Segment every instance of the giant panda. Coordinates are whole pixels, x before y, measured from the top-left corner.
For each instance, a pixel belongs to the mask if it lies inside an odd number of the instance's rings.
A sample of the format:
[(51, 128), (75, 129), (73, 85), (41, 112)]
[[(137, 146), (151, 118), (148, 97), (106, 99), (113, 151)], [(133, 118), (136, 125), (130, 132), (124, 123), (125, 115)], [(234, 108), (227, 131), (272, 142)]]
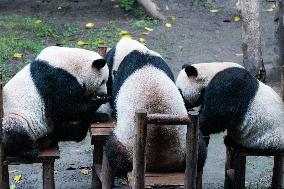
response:
[[(117, 120), (116, 126), (106, 142), (106, 153), (114, 175), (119, 176), (126, 176), (126, 173), (132, 169), (132, 157), (134, 141), (135, 110), (143, 108), (147, 109), (148, 113), (157, 113), (186, 115), (187, 113), (182, 97), (174, 83), (174, 77), (169, 67), (159, 54), (149, 49), (138, 41), (130, 39), (123, 39), (118, 42), (116, 46), (109, 51), (106, 57), (107, 62), (109, 66), (112, 86), (110, 87)], [(160, 125), (162, 126), (148, 127), (148, 135), (146, 143), (146, 166), (148, 171), (155, 171), (159, 170), (172, 171), (185, 170), (186, 125), (172, 127), (170, 126)], [(201, 140), (199, 144), (199, 171), (201, 171), (205, 162), (207, 149), (206, 144)]]
[(43, 49), (33, 62), (27, 65), (12, 78), (3, 88), (4, 115), (3, 122), (3, 133), (4, 143), (8, 150), (12, 155), (27, 155), (36, 156), (39, 150), (31, 146), (39, 141), (49, 136), (57, 140), (71, 140), (80, 141), (85, 137), (88, 130), (88, 126), (97, 114), (96, 111), (101, 104), (106, 103), (107, 99), (103, 98), (99, 99), (93, 99), (94, 96), (107, 94), (106, 82), (108, 78), (109, 71), (105, 59), (95, 52), (83, 49), (52, 46)]
[(266, 150), (283, 150), (284, 146), (284, 114), (283, 103), (277, 93), (270, 87), (257, 80), (245, 69), (241, 66), (235, 63), (213, 63), (205, 63), (186, 65), (180, 72), (175, 83), (181, 91), (186, 102), (189, 107), (201, 105), (199, 120), (200, 129), (204, 135), (208, 135), (212, 133), (218, 133), (227, 130), (228, 136), (230, 140), (226, 139), (224, 143), (229, 142), (233, 145), (237, 145), (247, 148)]

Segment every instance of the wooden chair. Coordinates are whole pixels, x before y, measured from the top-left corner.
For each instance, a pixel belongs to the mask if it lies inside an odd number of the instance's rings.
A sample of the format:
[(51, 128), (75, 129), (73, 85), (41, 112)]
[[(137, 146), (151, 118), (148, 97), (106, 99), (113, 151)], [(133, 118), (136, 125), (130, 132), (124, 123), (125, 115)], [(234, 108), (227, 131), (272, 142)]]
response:
[[(147, 114), (146, 110), (140, 110), (136, 112), (135, 142), (133, 156), (133, 172), (128, 172), (128, 178), (131, 188), (139, 189), (151, 186), (179, 186), (184, 184), (185, 188), (194, 189), (202, 187), (202, 172), (197, 173), (197, 166), (198, 146), (197, 142), (198, 138), (197, 130), (197, 114), (193, 115), (189, 118), (188, 116), (179, 116), (164, 114)], [(186, 169), (185, 173), (145, 173), (145, 143), (147, 135), (147, 124), (162, 125), (187, 125), (187, 131), (186, 142), (187, 146), (186, 157)], [(101, 173), (95, 179), (96, 182), (100, 179), (102, 185), (96, 185), (105, 189), (110, 189), (113, 181), (112, 172), (109, 164), (104, 149), (103, 152), (101, 166)], [(98, 155), (95, 153), (94, 157)], [(97, 146), (95, 143), (95, 149)], [(97, 149), (102, 149), (101, 147)]]
[[(283, 178), (284, 170), (283, 166), (284, 158), (284, 151), (278, 151), (258, 150), (250, 149), (242, 147), (237, 145), (227, 136), (225, 140), (226, 140), (225, 144), (231, 144), (226, 146), (226, 157), (225, 172), (225, 176), (224, 189), (245, 189), (245, 180), (246, 158), (248, 156), (274, 156), (274, 164), (272, 182), (272, 189), (279, 189), (284, 187), (283, 182)], [(284, 102), (284, 67), (282, 67), (281, 82), (282, 99)]]
[(55, 187), (54, 176), (54, 165), (55, 159), (59, 159), (60, 155), (58, 145), (56, 144), (53, 146), (47, 149), (42, 150), (39, 156), (35, 158), (12, 157), (6, 156), (5, 151), (2, 140), (2, 130), (3, 108), (3, 89), (2, 74), (0, 71), (0, 188), (3, 189), (9, 189), (9, 180), (8, 165), (13, 164), (25, 164), (42, 163), (43, 165), (43, 188), (46, 189), (54, 189)]

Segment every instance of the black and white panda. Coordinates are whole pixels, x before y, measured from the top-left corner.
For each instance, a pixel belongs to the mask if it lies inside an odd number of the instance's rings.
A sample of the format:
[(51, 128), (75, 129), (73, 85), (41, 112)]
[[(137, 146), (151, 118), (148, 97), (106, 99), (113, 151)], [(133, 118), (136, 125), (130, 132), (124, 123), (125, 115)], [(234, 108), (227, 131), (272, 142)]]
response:
[[(117, 122), (116, 126), (107, 141), (106, 146), (107, 156), (115, 175), (121, 176), (125, 176), (127, 172), (132, 169), (132, 158), (134, 138), (134, 127), (135, 123), (134, 116), (137, 109), (145, 108), (150, 113), (181, 114), (187, 114), (187, 112), (182, 97), (174, 83), (174, 77), (170, 69), (161, 56), (137, 41), (130, 39), (122, 39), (117, 45), (108, 52), (106, 59), (110, 69), (110, 76), (112, 80), (112, 84), (111, 91), (116, 114)], [(148, 127), (148, 132), (146, 152), (146, 162), (148, 170), (165, 170), (170, 171), (179, 170), (183, 170), (185, 165), (185, 152), (186, 126), (179, 126), (171, 127), (163, 126)], [(203, 140), (199, 145), (200, 155), (199, 169), (202, 169), (205, 162), (207, 149)]]
[(4, 143), (10, 153), (19, 155), (27, 153), (30, 150), (36, 155), (38, 151), (34, 149), (31, 150), (28, 146), (50, 135), (59, 140), (70, 140), (81, 141), (86, 135), (89, 124), (96, 115), (96, 111), (101, 104), (106, 103), (106, 99), (96, 100), (91, 96), (100, 95), (104, 95), (107, 93), (106, 82), (108, 78), (109, 71), (105, 59), (95, 52), (83, 49), (52, 46), (46, 48), (38, 55), (34, 61), (26, 66), (20, 71), (5, 85), (3, 90), (4, 112), (3, 126), (4, 138)]
[(176, 85), (181, 91), (185, 100), (189, 107), (202, 105), (199, 119), (200, 129), (204, 135), (208, 135), (212, 133), (218, 133), (227, 129), (228, 136), (234, 144), (249, 148), (269, 150), (284, 150), (284, 108), (282, 100), (276, 92), (270, 87), (257, 80), (245, 69), (241, 66), (235, 63), (227, 63), (204, 63), (188, 65), (184, 67), (179, 74), (176, 81)]

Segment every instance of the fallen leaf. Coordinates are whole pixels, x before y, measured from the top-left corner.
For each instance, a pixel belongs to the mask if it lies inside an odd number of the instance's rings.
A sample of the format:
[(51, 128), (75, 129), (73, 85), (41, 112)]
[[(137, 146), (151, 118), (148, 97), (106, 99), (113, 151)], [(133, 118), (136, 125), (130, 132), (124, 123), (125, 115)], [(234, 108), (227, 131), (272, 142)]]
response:
[(273, 12), (275, 10), (273, 8), (269, 8), (269, 9), (264, 10), (267, 12)]
[(13, 57), (17, 59), (22, 58), (23, 55), (20, 53), (14, 53)]
[(14, 179), (15, 183), (19, 183), (22, 177), (21, 175), (17, 175), (13, 177), (15, 178)]
[(123, 35), (122, 38), (123, 39), (132, 39), (132, 36), (129, 34), (125, 34), (127, 35)]
[(78, 167), (74, 166), (76, 165), (72, 163), (71, 165), (70, 163), (68, 168), (65, 169), (68, 170), (74, 170)]
[(16, 189), (16, 185), (15, 184), (11, 184), (10, 187), (10, 189)]
[(149, 31), (153, 31), (153, 29), (148, 27), (144, 27), (145, 30)]
[(213, 13), (217, 13), (221, 10), (219, 9), (211, 9), (210, 12)]
[(240, 16), (234, 16), (234, 21), (237, 22), (241, 20)]
[(42, 20), (38, 19), (33, 22), (36, 24), (41, 24), (42, 22)]
[(88, 45), (90, 43), (85, 41), (79, 40), (77, 43), (77, 45), (81, 46), (86, 45)]
[(274, 2), (271, 7), (271, 8), (275, 9), (276, 8), (276, 4)]
[[(102, 39), (97, 39), (95, 43), (98, 45), (101, 45), (106, 44), (106, 41)], [(79, 151), (81, 150), (76, 150)]]
[(62, 7), (60, 6), (59, 5), (58, 10), (62, 10)]
[(167, 28), (171, 28), (172, 26), (172, 24), (170, 23), (166, 23), (165, 25)]
[(128, 31), (124, 30), (122, 30), (117, 33), (122, 36), (123, 35), (129, 34), (128, 33)]
[(91, 22), (90, 22), (85, 25), (86, 29), (91, 29), (95, 27), (95, 24)]
[(119, 4), (115, 4), (114, 3), (113, 8), (119, 8)]
[(149, 32), (143, 31), (145, 32), (140, 33), (143, 35), (149, 35)]
[(172, 16), (171, 17), (172, 20), (176, 20), (176, 16), (174, 15)]
[(243, 54), (241, 53), (237, 53), (234, 55), (239, 56), (243, 56)]
[(84, 169), (80, 169), (80, 172), (85, 175), (88, 175), (89, 174), (89, 170), (86, 168), (82, 168)]
[(169, 6), (167, 4), (166, 7), (165, 7), (168, 12), (169, 10)]
[(12, 173), (14, 173), (18, 171), (16, 170), (10, 170), (7, 172)]
[(139, 40), (142, 44), (143, 43), (146, 41), (144, 38), (139, 38)]

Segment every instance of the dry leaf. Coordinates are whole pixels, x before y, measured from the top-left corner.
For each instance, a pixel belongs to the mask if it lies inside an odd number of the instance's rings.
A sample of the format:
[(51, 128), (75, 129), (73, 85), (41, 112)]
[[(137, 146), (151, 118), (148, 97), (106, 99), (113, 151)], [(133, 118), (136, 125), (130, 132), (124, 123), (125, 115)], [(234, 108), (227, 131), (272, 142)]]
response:
[(132, 36), (129, 34), (125, 34), (127, 35), (123, 35), (122, 38), (123, 39), (132, 39)]
[(88, 45), (90, 43), (85, 41), (79, 40), (77, 43), (77, 45), (81, 46), (86, 45)]
[(167, 28), (171, 28), (172, 26), (172, 24), (170, 23), (166, 23), (165, 25)]
[(170, 17), (172, 18), (170, 19), (175, 20), (176, 18), (176, 16), (174, 15)]
[(129, 32), (125, 30), (121, 30), (121, 31), (117, 33), (122, 36), (124, 35), (127, 35), (128, 33)]
[(241, 20), (240, 16), (234, 16), (234, 21), (237, 22)]
[(143, 43), (146, 41), (144, 38), (139, 38), (139, 40), (142, 44)]
[(10, 187), (10, 189), (16, 189), (16, 185), (15, 184), (11, 184)]
[(84, 169), (80, 169), (80, 172), (85, 175), (88, 175), (89, 174), (89, 170), (86, 168), (82, 168)]
[(37, 24), (41, 24), (42, 22), (42, 20), (38, 19), (39, 20), (35, 20), (34, 23)]
[(210, 12), (215, 13), (219, 12), (221, 10), (219, 9), (211, 9)]
[(15, 183), (19, 183), (21, 179), (22, 176), (21, 175), (18, 175), (14, 176), (14, 179)]
[[(102, 39), (97, 39), (95, 43), (98, 45), (105, 45), (106, 43), (106, 41)], [(76, 150), (79, 151), (81, 150)]]
[(264, 10), (267, 12), (273, 12), (275, 10), (273, 8), (269, 8), (269, 9)]
[(119, 8), (119, 4), (115, 4), (114, 3), (113, 8)]
[(85, 25), (86, 29), (91, 29), (95, 27), (95, 24), (91, 22), (90, 22)]
[(62, 7), (60, 6), (59, 5), (58, 10), (62, 10)]
[(14, 53), (13, 57), (17, 59), (22, 58), (23, 55), (20, 53)]
[(166, 10), (169, 11), (169, 7), (170, 6), (166, 5)]
[(7, 172), (12, 173), (14, 173), (18, 171), (16, 170), (10, 170)]
[(276, 8), (276, 4), (274, 2), (271, 7), (271, 8), (275, 9)]
[(144, 29), (151, 32), (152, 30), (153, 32), (153, 29), (148, 27), (144, 27)]
[(145, 32), (140, 33), (143, 35), (149, 35), (149, 32), (143, 31)]
[(234, 55), (239, 56), (243, 56), (243, 54), (241, 53), (237, 53)]

